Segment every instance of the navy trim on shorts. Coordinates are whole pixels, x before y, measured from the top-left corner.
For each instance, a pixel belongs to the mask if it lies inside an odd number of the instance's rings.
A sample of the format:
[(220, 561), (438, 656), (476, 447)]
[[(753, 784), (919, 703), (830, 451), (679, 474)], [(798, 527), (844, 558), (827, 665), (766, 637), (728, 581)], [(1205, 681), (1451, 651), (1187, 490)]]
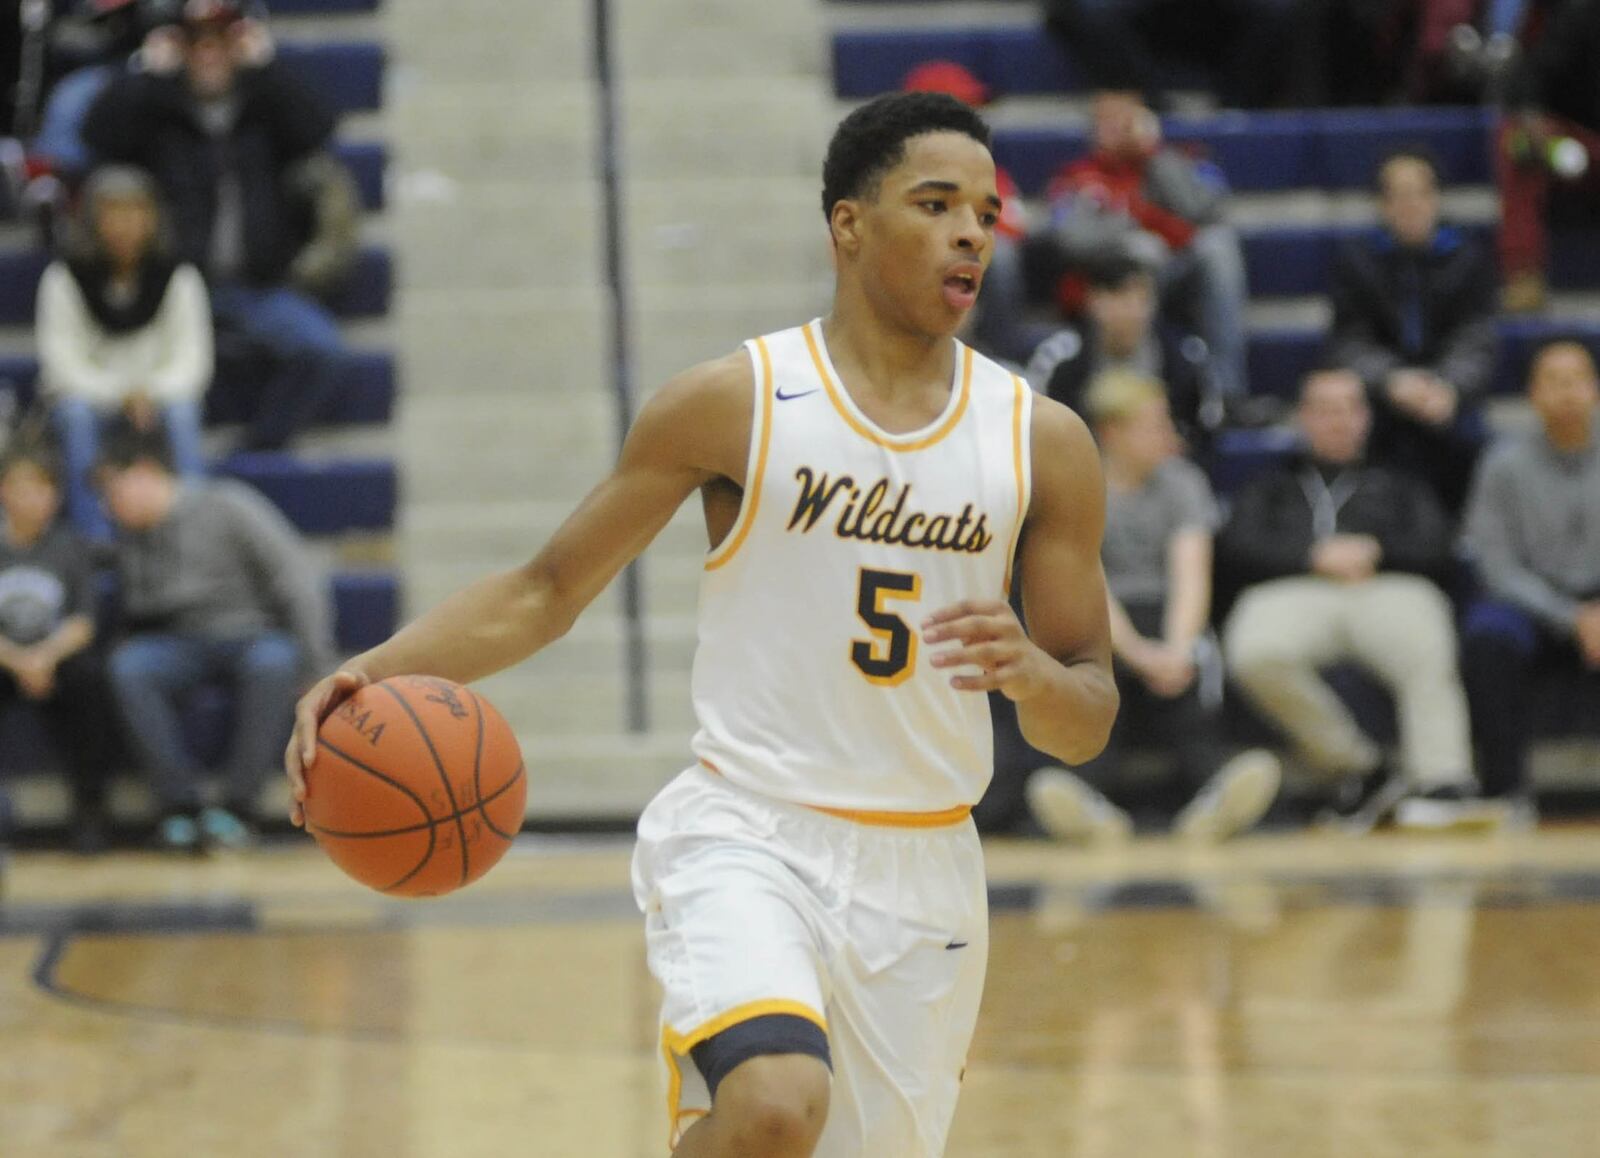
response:
[(690, 1055), (714, 1099), (719, 1085), (737, 1066), (756, 1057), (783, 1054), (801, 1054), (817, 1058), (832, 1070), (830, 1046), (825, 1031), (810, 1019), (785, 1014), (767, 1014), (739, 1023), (691, 1048)]

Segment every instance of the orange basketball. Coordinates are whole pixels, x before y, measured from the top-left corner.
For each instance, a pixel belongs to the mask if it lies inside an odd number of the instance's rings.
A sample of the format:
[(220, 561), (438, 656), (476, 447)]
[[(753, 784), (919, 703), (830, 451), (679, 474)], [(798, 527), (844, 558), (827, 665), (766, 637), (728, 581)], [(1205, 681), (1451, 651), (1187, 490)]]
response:
[(523, 822), (527, 780), (518, 742), (498, 710), (468, 688), (443, 679), (401, 675), (364, 688), (340, 705), (320, 726), (316, 759), (306, 771), (305, 825), (332, 861), (357, 881), (387, 894), (412, 897), (443, 895), (477, 880), (502, 857)]

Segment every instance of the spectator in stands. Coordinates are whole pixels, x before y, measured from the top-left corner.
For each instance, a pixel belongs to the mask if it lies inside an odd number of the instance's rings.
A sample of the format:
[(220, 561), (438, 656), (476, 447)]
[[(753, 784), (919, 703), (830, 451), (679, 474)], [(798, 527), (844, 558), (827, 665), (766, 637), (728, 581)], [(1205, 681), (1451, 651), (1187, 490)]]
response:
[[(97, 475), (119, 533), (117, 552), (127, 636), (111, 654), (109, 665), (114, 702), (163, 809), (158, 841), (167, 849), (190, 852), (206, 841), (232, 847), (248, 841), (258, 786), (280, 757), (294, 700), (307, 674), (330, 666), (330, 612), (323, 579), (294, 530), (273, 506), (246, 485), (226, 480), (187, 486), (172, 474), (162, 442), (129, 432), (108, 441)], [(201, 808), (200, 768), (184, 743), (180, 708), (187, 693), (212, 680), (231, 685), (236, 704), (221, 807)]]
[(1281, 49), (1304, 0), (1045, 0), (1046, 26), (1097, 88), (1135, 90), (1154, 103), (1163, 100), (1161, 57), (1170, 56), (1209, 67), (1222, 62), (1214, 78), (1219, 99), (1226, 107), (1262, 107), (1279, 101), (1288, 80), (1289, 59)]
[(95, 539), (109, 538), (109, 529), (87, 477), (96, 457), (101, 427), (113, 417), (124, 417), (141, 431), (164, 427), (180, 474), (197, 477), (203, 470), (200, 436), (201, 397), (213, 372), (211, 320), (205, 283), (194, 266), (174, 260), (165, 250), (154, 184), (144, 171), (125, 166), (107, 166), (90, 178), (82, 198), (82, 232), (68, 256), (49, 265), (41, 278), (36, 313), (42, 384), (53, 408), (65, 454), (69, 510), (80, 529)]
[(1520, 66), (1513, 71), (1506, 98), (1506, 113), (1499, 131), (1496, 163), (1503, 215), (1499, 254), (1506, 287), (1503, 303), (1508, 311), (1537, 311), (1545, 305), (1549, 256), (1548, 212), (1551, 189), (1558, 182), (1586, 193), (1590, 207), (1600, 186), (1600, 40), (1600, 0), (1561, 0), (1544, 19), (1541, 32), (1528, 47)]
[[(1404, 795), (1399, 821), (1432, 826), (1484, 818), (1485, 809), (1476, 799), (1466, 701), (1456, 667), (1456, 637), (1450, 604), (1436, 583), (1452, 563), (1450, 536), (1442, 511), (1425, 484), (1406, 475), (1366, 463), (1363, 456), (1371, 417), (1362, 382), (1347, 369), (1314, 372), (1304, 381), (1297, 417), (1306, 448), (1300, 460), (1251, 481), (1238, 495), (1217, 547), (1225, 577), (1245, 587), (1225, 626), (1225, 648), (1230, 670), (1255, 704), (1284, 732), (1315, 771), (1343, 781), (1336, 810), (1350, 827), (1361, 831), (1380, 821)], [(1383, 754), (1324, 680), (1318, 669), (1351, 660), (1371, 672), (1397, 700), (1402, 775), (1388, 775)]]
[(103, 801), (110, 756), (110, 718), (101, 663), (95, 651), (95, 588), (88, 546), (58, 515), (61, 503), (60, 472), (56, 457), (41, 441), (18, 441), (0, 459), (0, 505), (5, 521), (0, 531), (0, 703), (20, 701), (34, 705), (68, 771), (73, 799), (73, 844), (82, 852), (96, 851), (105, 847)]
[(1173, 757), (1184, 780), (1198, 791), (1173, 824), (1176, 832), (1193, 839), (1222, 840), (1255, 825), (1276, 797), (1281, 772), (1275, 755), (1260, 749), (1234, 755), (1227, 750), (1219, 717), (1222, 673), (1208, 631), (1211, 606), (1212, 540), (1219, 516), (1205, 475), (1179, 455), (1179, 443), (1160, 382), (1125, 371), (1112, 371), (1096, 379), (1085, 401), (1103, 456), (1107, 486), (1107, 518), (1103, 547), (1121, 711), (1105, 753), (1073, 772), (1051, 767), (1040, 768), (1028, 781), (1029, 806), (1048, 832), (1063, 839), (1097, 841), (1127, 834), (1130, 818), (1100, 791), (1116, 796), (1128, 743), (1156, 742)]
[(1064, 262), (1083, 271), (1138, 259), (1155, 271), (1166, 304), (1207, 342), (1214, 389), (1225, 398), (1242, 398), (1247, 391), (1245, 325), (1246, 283), (1242, 250), (1236, 232), (1224, 220), (1225, 185), (1220, 176), (1175, 149), (1162, 146), (1159, 121), (1136, 93), (1103, 91), (1094, 97), (1092, 151), (1066, 166), (1053, 182), (1050, 193), (1053, 236)]
[(1490, 452), (1476, 481), (1467, 516), (1465, 538), (1489, 597), (1469, 610), (1464, 631), (1463, 666), (1488, 794), (1525, 797), (1531, 678), (1538, 672), (1564, 671), (1585, 677), (1588, 703), (1600, 703), (1600, 417), (1600, 382), (1592, 354), (1578, 342), (1560, 341), (1545, 346), (1534, 359), (1528, 395), (1542, 427), (1525, 438), (1507, 441)]
[(1345, 244), (1333, 265), (1331, 360), (1356, 372), (1368, 387), (1375, 415), (1372, 460), (1424, 476), (1449, 511), (1459, 511), (1484, 432), (1479, 405), (1488, 388), (1497, 356), (1495, 273), (1490, 255), (1457, 230), (1441, 224), (1439, 178), (1435, 162), (1422, 151), (1393, 152), (1379, 167), (1377, 181), (1382, 228), (1373, 235)]
[(1163, 383), (1171, 416), (1191, 448), (1200, 444), (1212, 420), (1201, 412), (1210, 393), (1205, 386), (1204, 343), (1184, 336), (1157, 321), (1156, 280), (1146, 267), (1131, 260), (1106, 264), (1091, 271), (1084, 315), (1075, 325), (1062, 329), (1038, 345), (1024, 372), (1032, 387), (1083, 414), (1089, 384), (1111, 371), (1125, 371)]
[(353, 251), (355, 204), (348, 176), (326, 152), (335, 126), (333, 114), (276, 59), (267, 29), (226, 0), (188, 0), (181, 26), (158, 30), (143, 54), (146, 72), (121, 76), (95, 101), (84, 126), (84, 138), (102, 158), (139, 164), (153, 172), (171, 209), (177, 255), (201, 268), (208, 278), (219, 334), (262, 348), (274, 367), (240, 446), (246, 450), (279, 449), (312, 420), (340, 382), (347, 360), (336, 323), (311, 295), (336, 285)]

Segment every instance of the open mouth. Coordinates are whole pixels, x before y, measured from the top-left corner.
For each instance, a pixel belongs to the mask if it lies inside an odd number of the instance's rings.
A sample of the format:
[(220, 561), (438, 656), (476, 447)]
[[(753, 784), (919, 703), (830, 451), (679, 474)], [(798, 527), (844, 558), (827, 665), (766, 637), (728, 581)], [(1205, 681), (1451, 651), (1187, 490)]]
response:
[(979, 276), (973, 273), (955, 273), (944, 278), (943, 287), (945, 301), (952, 309), (961, 310), (970, 309), (975, 303), (979, 287)]

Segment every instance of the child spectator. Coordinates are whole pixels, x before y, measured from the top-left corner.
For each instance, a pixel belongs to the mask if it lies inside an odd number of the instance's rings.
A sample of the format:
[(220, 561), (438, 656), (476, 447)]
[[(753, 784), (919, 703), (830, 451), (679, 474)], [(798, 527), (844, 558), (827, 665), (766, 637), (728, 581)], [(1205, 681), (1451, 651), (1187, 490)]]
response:
[(124, 418), (141, 431), (164, 426), (179, 472), (197, 477), (203, 469), (200, 435), (200, 400), (213, 372), (211, 321), (205, 284), (194, 266), (174, 260), (166, 251), (154, 184), (142, 170), (113, 165), (99, 170), (89, 181), (83, 196), (83, 226), (73, 254), (48, 266), (40, 283), (37, 317), (42, 383), (53, 408), (65, 454), (69, 513), (84, 532), (97, 539), (109, 538), (109, 527), (86, 478), (96, 458), (101, 428), (112, 418)]
[[(270, 503), (246, 485), (226, 480), (186, 485), (173, 475), (160, 440), (128, 432), (108, 442), (97, 475), (119, 534), (116, 553), (127, 633), (108, 662), (114, 702), (163, 810), (157, 838), (167, 850), (193, 851), (206, 842), (235, 847), (248, 841), (260, 780), (278, 763), (296, 695), (308, 672), (330, 668), (330, 612), (323, 580), (295, 531)], [(198, 765), (185, 745), (179, 720), (184, 695), (210, 680), (231, 684), (236, 706), (221, 807), (202, 808)]]
[(0, 503), (5, 525), (0, 530), (0, 703), (22, 702), (34, 706), (66, 767), (73, 797), (73, 844), (82, 852), (98, 851), (106, 845), (102, 800), (110, 755), (110, 719), (100, 662), (95, 650), (95, 588), (87, 544), (58, 515), (61, 506), (60, 469), (54, 454), (38, 442), (18, 442), (0, 458)]
[(1122, 708), (1105, 752), (1073, 773), (1049, 766), (1034, 772), (1027, 785), (1029, 804), (1045, 830), (1062, 839), (1096, 841), (1126, 835), (1130, 818), (1101, 791), (1115, 796), (1122, 780), (1122, 760), (1129, 744), (1155, 742), (1175, 759), (1180, 775), (1197, 793), (1174, 821), (1174, 831), (1191, 840), (1223, 840), (1256, 824), (1275, 798), (1281, 774), (1277, 757), (1260, 749), (1234, 755), (1226, 749), (1219, 718), (1222, 673), (1207, 633), (1211, 602), (1212, 539), (1218, 519), (1216, 505), (1203, 473), (1178, 455), (1179, 445), (1160, 383), (1123, 371), (1097, 378), (1085, 402), (1103, 454), (1107, 484), (1107, 518), (1102, 555), (1110, 598), (1111, 629)]

